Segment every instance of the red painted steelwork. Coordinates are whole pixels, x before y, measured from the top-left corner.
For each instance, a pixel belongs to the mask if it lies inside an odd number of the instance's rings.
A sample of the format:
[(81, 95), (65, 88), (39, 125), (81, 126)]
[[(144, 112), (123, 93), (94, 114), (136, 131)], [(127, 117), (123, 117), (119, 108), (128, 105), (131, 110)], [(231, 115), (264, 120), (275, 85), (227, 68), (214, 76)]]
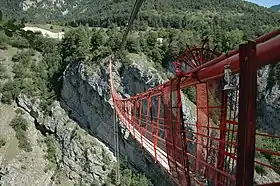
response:
[[(280, 37), (265, 41), (280, 33), (280, 29), (276, 31), (257, 39), (256, 43), (266, 41), (257, 46), (257, 51), (251, 52), (251, 48), (255, 46), (250, 42), (250, 51), (241, 50), (241, 57), (239, 57), (239, 50), (231, 51), (231, 57), (226, 58), (222, 56), (204, 64), (184, 76), (179, 72), (179, 76), (157, 87), (133, 97), (123, 99), (117, 93), (114, 88), (112, 74), (112, 62), (110, 59), (110, 80), (112, 97), (114, 106), (119, 117), (128, 130), (144, 149), (154, 157), (154, 161), (164, 167), (178, 185), (203, 185), (207, 182), (216, 186), (231, 186), (236, 184), (242, 186), (248, 186), (252, 185), (254, 162), (259, 165), (279, 172), (279, 167), (277, 167), (254, 160), (254, 152), (260, 152), (274, 156), (280, 156), (280, 153), (269, 149), (255, 148), (255, 144), (254, 137), (259, 135), (255, 133), (255, 129), (256, 73), (257, 69), (262, 65), (274, 63), (280, 59)], [(196, 88), (196, 100), (197, 112), (193, 113), (189, 111), (191, 115), (196, 115), (196, 119), (185, 118), (182, 104), (181, 93), (181, 89), (192, 86)], [(235, 90), (225, 91), (223, 89), (222, 81), (224, 74), (224, 65), (230, 64), (234, 73), (239, 73), (239, 59), (243, 60), (241, 63), (241, 75), (239, 79), (241, 85), (240, 90), (237, 82)], [(279, 137), (268, 134), (261, 134), (258, 136), (279, 139)], [(250, 53), (249, 58), (250, 63), (246, 62), (247, 57), (246, 52)], [(204, 57), (199, 55), (199, 59), (203, 61)], [(238, 135), (238, 144), (236, 137)]]
[[(256, 55), (257, 61), (253, 62), (255, 63), (255, 69), (259, 68), (262, 66), (275, 63), (280, 60), (280, 37), (277, 37), (273, 39), (261, 44), (257, 46), (257, 51)], [(232, 72), (237, 73), (239, 72), (239, 56), (240, 55), (236, 54), (232, 56), (219, 62), (214, 65), (204, 69), (198, 71), (197, 75), (201, 82), (202, 81), (206, 81), (217, 78), (222, 77), (224, 74), (224, 66), (228, 64), (230, 64), (232, 71)], [(191, 85), (198, 83), (197, 79), (192, 78), (187, 81), (181, 85), (181, 88), (185, 88)]]
[(256, 103), (257, 81), (257, 71), (254, 66), (254, 62), (256, 61), (256, 44), (253, 42), (249, 42), (248, 44), (240, 46), (240, 57), (241, 61), (240, 72), (240, 92), (239, 103), (239, 116), (238, 135), (237, 158), (237, 179), (236, 186), (252, 186), (253, 184), (254, 156), (255, 158), (255, 141), (256, 119)]
[[(234, 55), (238, 54), (239, 50), (237, 49), (233, 50), (228, 52), (228, 53), (218, 57), (202, 65), (197, 68), (196, 68), (189, 72), (192, 73), (197, 72), (204, 68), (209, 67), (217, 63)], [(280, 34), (280, 29), (276, 29), (278, 30), (275, 30), (258, 38), (255, 40), (256, 44), (258, 44), (266, 41)]]
[[(222, 60), (214, 61), (214, 59), (212, 63), (205, 63), (206, 68), (199, 67), (188, 73), (183, 75), (188, 78), (182, 81), (181, 86), (181, 90), (192, 85), (199, 83), (198, 79), (204, 82), (213, 79), (221, 77), (224, 75), (224, 65), (230, 64), (233, 73), (238, 73), (240, 69), (239, 68), (239, 55), (235, 52), (231, 52), (235, 54), (228, 58), (221, 57)], [(269, 64), (273, 64), (280, 60), (280, 37), (275, 37), (280, 33), (280, 29), (279, 29), (268, 35), (263, 36), (259, 40), (264, 42), (257, 45), (257, 59), (255, 68)], [(164, 83), (154, 88), (149, 92), (142, 93), (139, 97), (146, 97), (149, 93), (151, 96), (160, 95), (163, 87), (165, 86), (169, 86), (171, 80)], [(192, 73), (197, 73), (197, 77), (193, 77)], [(176, 85), (171, 89), (176, 91)], [(265, 40), (274, 37), (274, 38), (265, 42)], [(136, 97), (132, 97), (129, 99), (137, 99)]]
[(184, 74), (191, 70), (198, 69), (196, 68), (200, 67), (207, 62), (214, 59), (221, 55), (221, 54), (217, 52), (210, 49), (209, 46), (209, 41), (207, 37), (206, 39), (202, 40), (202, 46), (200, 47), (194, 46), (193, 48), (187, 47), (187, 49), (184, 54), (181, 55), (177, 61), (173, 62), (174, 66), (175, 64), (176, 71), (176, 75), (179, 76), (184, 76)]
[(202, 165), (199, 161), (201, 159), (207, 159), (207, 149), (204, 147), (208, 147), (207, 143), (210, 139), (203, 136), (209, 136), (208, 133), (209, 126), (208, 115), (209, 117), (208, 110), (208, 106), (206, 109), (205, 107), (208, 103), (208, 88), (207, 83), (201, 83), (196, 85), (197, 94), (196, 98), (197, 118), (197, 124), (196, 128), (198, 133), (202, 134), (197, 137), (197, 142), (198, 144), (196, 148), (196, 170), (197, 172), (201, 172), (201, 174), (205, 174), (205, 169), (206, 167)]
[[(222, 171), (224, 171), (224, 167), (225, 151), (226, 144), (221, 142), (226, 141), (226, 124), (227, 106), (227, 91), (225, 91), (222, 99), (223, 101), (221, 113), (221, 117), (220, 132), (219, 152), (219, 153), (217, 165), (218, 169)], [(224, 186), (220, 183), (222, 183), (222, 179), (223, 180), (221, 175), (217, 175), (217, 180), (215, 180), (215, 184), (218, 186)]]

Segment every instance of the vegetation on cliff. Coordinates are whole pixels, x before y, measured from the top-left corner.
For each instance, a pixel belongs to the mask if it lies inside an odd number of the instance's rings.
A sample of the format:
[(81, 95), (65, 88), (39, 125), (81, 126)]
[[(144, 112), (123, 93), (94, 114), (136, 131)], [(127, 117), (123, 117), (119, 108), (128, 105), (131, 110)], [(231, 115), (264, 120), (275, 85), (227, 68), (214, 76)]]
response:
[(32, 147), (30, 142), (27, 136), (28, 124), (27, 120), (22, 116), (20, 115), (18, 115), (11, 121), (10, 126), (15, 130), (16, 134), (16, 138), (18, 139), (18, 147), (22, 149), (27, 152), (31, 152), (32, 151)]

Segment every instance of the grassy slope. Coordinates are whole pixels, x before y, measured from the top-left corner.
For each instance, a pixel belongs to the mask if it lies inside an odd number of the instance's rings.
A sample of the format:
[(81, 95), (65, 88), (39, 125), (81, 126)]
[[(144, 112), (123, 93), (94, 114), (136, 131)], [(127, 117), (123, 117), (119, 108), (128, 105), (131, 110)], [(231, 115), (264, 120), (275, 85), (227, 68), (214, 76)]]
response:
[[(39, 133), (36, 129), (32, 121), (28, 120), (28, 129), (27, 134), (29, 138), (33, 148), (33, 152), (26, 152), (18, 147), (18, 141), (15, 135), (14, 129), (9, 125), (11, 121), (15, 116), (15, 111), (18, 107), (14, 104), (12, 105), (8, 105), (0, 103), (0, 132), (1, 136), (5, 138), (6, 144), (0, 148), (0, 160), (2, 160), (1, 165), (3, 168), (8, 167), (14, 167), (21, 174), (15, 177), (17, 182), (19, 182), (23, 185), (27, 185), (31, 183), (35, 182), (39, 180), (44, 180), (41, 178), (50, 179), (49, 175), (44, 173), (45, 163), (44, 153), (42, 148), (37, 145), (37, 140), (43, 136)], [(5, 59), (2, 63), (6, 68), (6, 72), (10, 77), (14, 74), (11, 72), (13, 64), (12, 60), (12, 56), (16, 54), (20, 50), (9, 46), (7, 50), (0, 50), (0, 58)], [(5, 82), (1, 78), (0, 83)], [(26, 120), (28, 118), (25, 116)]]
[[(7, 105), (0, 102), (0, 137), (6, 141), (6, 144), (0, 148), (0, 163), (2, 168), (8, 167), (12, 167), (16, 169), (17, 177), (11, 173), (8, 175), (21, 185), (28, 186), (32, 183), (35, 185), (44, 185), (50, 182), (51, 177), (53, 174), (54, 168), (45, 157), (46, 151), (46, 146), (41, 142), (44, 137), (35, 127), (33, 121), (29, 119), (31, 117), (27, 114), (22, 115), (28, 121), (28, 125), (27, 136), (30, 141), (33, 150), (30, 152), (26, 152), (18, 147), (18, 141), (15, 130), (9, 125), (14, 117), (16, 116), (15, 110), (18, 108), (14, 102), (12, 105)], [(20, 51), (22, 51), (18, 49), (10, 46), (8, 46), (7, 50), (0, 50), (0, 58), (4, 66), (9, 77), (13, 77), (14, 75), (12, 72), (14, 62), (12, 61), (12, 57)], [(60, 174), (58, 179), (62, 183), (57, 185), (65, 186), (74, 184), (68, 179), (63, 175), (65, 174)], [(42, 60), (42, 56), (40, 56), (40, 53), (36, 52), (36, 55), (32, 57), (39, 62)], [(0, 79), (0, 84), (4, 83), (7, 80)], [(4, 177), (3, 180), (7, 180)], [(0, 96), (1, 99), (1, 93)]]

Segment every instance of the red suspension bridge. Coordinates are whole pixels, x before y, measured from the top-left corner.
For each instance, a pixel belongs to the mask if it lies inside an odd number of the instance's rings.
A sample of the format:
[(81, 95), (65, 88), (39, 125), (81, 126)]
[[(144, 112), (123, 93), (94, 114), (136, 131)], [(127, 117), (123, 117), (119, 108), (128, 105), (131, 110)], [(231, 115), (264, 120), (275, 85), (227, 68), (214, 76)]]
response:
[[(110, 58), (110, 70), (111, 90), (114, 107), (119, 118), (134, 138), (148, 152), (153, 156), (155, 163), (159, 163), (170, 175), (178, 185), (201, 185), (230, 186), (234, 185), (241, 186), (250, 186), (254, 184), (253, 180), (255, 165), (262, 166), (280, 173), (280, 165), (272, 165), (255, 160), (255, 153), (259, 152), (273, 156), (280, 156), (280, 152), (276, 152), (271, 149), (257, 148), (255, 144), (256, 135), (268, 138), (280, 138), (280, 137), (268, 134), (260, 134), (256, 132), (256, 105), (257, 83), (257, 72), (262, 66), (280, 61), (280, 28), (255, 40), (251, 40), (244, 44), (240, 45), (238, 49), (231, 51), (224, 56), (209, 49), (207, 42), (203, 42), (201, 47), (190, 48), (174, 63), (176, 67), (176, 77), (162, 84), (147, 91), (128, 98), (123, 98), (115, 91), (112, 76), (112, 62)], [(182, 90), (191, 87), (196, 89), (196, 121), (192, 123), (187, 123), (183, 116)], [(280, 185), (279, 183), (266, 183), (262, 185)]]

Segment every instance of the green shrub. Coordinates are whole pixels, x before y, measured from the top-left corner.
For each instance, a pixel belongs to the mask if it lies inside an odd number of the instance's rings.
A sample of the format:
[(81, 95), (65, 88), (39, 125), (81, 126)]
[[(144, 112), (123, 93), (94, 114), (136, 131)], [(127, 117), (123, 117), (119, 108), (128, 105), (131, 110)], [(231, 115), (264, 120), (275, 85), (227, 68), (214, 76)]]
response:
[(22, 88), (21, 83), (20, 81), (16, 80), (14, 81), (10, 80), (6, 82), (3, 86), (2, 91), (3, 93), (1, 101), (2, 103), (11, 104), (13, 99), (15, 99), (20, 93)]
[(11, 104), (13, 100), (13, 96), (11, 92), (9, 91), (4, 91), (2, 95), (1, 102), (5, 104)]
[(4, 146), (5, 146), (6, 142), (6, 141), (4, 137), (0, 136), (0, 148)]
[(116, 53), (116, 58), (122, 63), (124, 67), (126, 67), (132, 64), (132, 61), (129, 59), (128, 54), (129, 54), (127, 50), (123, 50), (121, 51), (120, 51)]
[(194, 87), (189, 87), (185, 89), (183, 89), (183, 93), (186, 94), (190, 101), (193, 101), (191, 102), (196, 103), (196, 88)]
[(17, 108), (15, 112), (15, 113), (19, 115), (23, 115), (24, 113), (24, 111), (22, 109), (18, 108)]
[(147, 40), (147, 44), (150, 46), (154, 47), (155, 46), (157, 42), (157, 38), (158, 36), (157, 32), (149, 32), (148, 35), (147, 39), (145, 40)]
[(35, 56), (36, 52), (35, 50), (31, 49), (28, 50), (24, 53), (28, 56)]
[[(150, 186), (154, 185), (152, 183), (144, 174), (140, 173), (135, 173), (131, 171), (128, 167), (127, 163), (123, 161), (121, 161), (120, 166), (120, 183), (121, 185), (130, 186)], [(108, 177), (110, 182), (114, 184), (116, 184), (116, 176), (115, 165), (111, 172), (109, 173)]]
[(109, 56), (112, 52), (111, 48), (103, 46), (98, 47), (96, 50), (95, 49), (92, 53), (93, 59), (96, 59)]
[(6, 72), (7, 70), (5, 66), (1, 63), (0, 64), (0, 78), (7, 78), (7, 76)]
[(19, 52), (12, 57), (12, 59), (14, 62), (18, 62), (24, 65), (24, 67), (28, 67), (31, 63), (31, 56), (35, 56), (35, 51), (33, 50), (26, 50), (28, 51), (23, 51)]
[(266, 172), (263, 166), (257, 165), (255, 165), (255, 169), (258, 174), (262, 175), (266, 175)]
[[(268, 150), (276, 152), (280, 152), (280, 139), (276, 138), (274, 138), (262, 136), (257, 135), (256, 138), (256, 147), (262, 148)], [(270, 153), (257, 152), (256, 154), (256, 158), (264, 158), (269, 162), (266, 162), (272, 165), (272, 166), (277, 167), (280, 163), (280, 158), (279, 156), (268, 154)], [(277, 171), (275, 172), (280, 172), (278, 171)]]
[(19, 48), (28, 48), (29, 46), (29, 41), (27, 39), (17, 36), (19, 37), (16, 37), (10, 40), (9, 43), (11, 45), (14, 47)]
[(132, 36), (128, 36), (126, 43), (126, 47), (129, 52), (134, 53), (140, 53), (141, 49), (140, 46), (139, 38)]
[(13, 70), (11, 71), (15, 74), (14, 78), (16, 78), (20, 80), (21, 80), (30, 76), (31, 75), (29, 70), (28, 69), (24, 64), (20, 63), (15, 63), (13, 66)]
[(10, 126), (14, 128), (16, 131), (21, 131), (19, 130), (23, 131), (27, 131), (28, 127), (28, 126), (27, 122), (25, 118), (22, 117), (24, 116), (19, 115), (21, 116), (17, 116), (14, 118), (13, 119), (10, 124)]
[(16, 134), (16, 138), (17, 138), (19, 143), (18, 146), (20, 148), (27, 152), (31, 152), (33, 150), (31, 146), (31, 144), (27, 136), (28, 123), (27, 122), (25, 118), (22, 117), (24, 116), (18, 115), (11, 121), (10, 126), (15, 130)]
[(9, 39), (9, 38), (1, 29), (0, 34), (0, 42), (3, 43), (7, 43)]
[(47, 147), (47, 152), (45, 156), (51, 163), (56, 163), (56, 150), (55, 141), (52, 136), (49, 135), (48, 134), (44, 140), (45, 143)]
[(145, 175), (141, 173), (136, 174), (134, 173), (130, 170), (126, 168), (127, 169), (125, 169), (121, 171), (121, 175), (120, 179), (121, 185), (139, 186), (149, 186), (153, 185), (151, 181), (148, 179), (147, 179)]

